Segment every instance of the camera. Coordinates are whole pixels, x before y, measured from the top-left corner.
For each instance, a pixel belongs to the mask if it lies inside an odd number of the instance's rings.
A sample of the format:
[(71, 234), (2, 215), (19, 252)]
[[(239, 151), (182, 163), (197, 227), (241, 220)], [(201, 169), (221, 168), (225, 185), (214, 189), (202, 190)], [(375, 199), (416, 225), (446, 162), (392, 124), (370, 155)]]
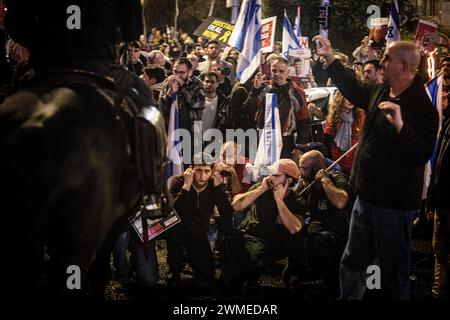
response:
[(231, 70), (230, 68), (225, 66), (225, 67), (218, 68), (218, 72), (219, 70), (223, 75), (228, 76), (231, 74)]

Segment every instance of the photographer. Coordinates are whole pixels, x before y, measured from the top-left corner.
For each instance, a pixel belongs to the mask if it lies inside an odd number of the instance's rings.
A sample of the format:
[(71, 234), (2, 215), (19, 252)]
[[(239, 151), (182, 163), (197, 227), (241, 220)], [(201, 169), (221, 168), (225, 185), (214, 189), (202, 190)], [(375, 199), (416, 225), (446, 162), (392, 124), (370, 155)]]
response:
[(205, 94), (203, 84), (200, 80), (194, 77), (190, 77), (192, 66), (191, 62), (185, 58), (179, 58), (175, 60), (172, 71), (174, 73), (165, 80), (158, 103), (163, 114), (166, 120), (166, 127), (168, 127), (168, 121), (172, 102), (173, 94), (177, 92), (178, 98), (179, 120), (179, 128), (188, 130), (193, 138), (194, 134), (194, 121), (202, 121), (202, 115), (205, 104)]
[(212, 250), (207, 236), (210, 220), (216, 206), (222, 219), (221, 232), (228, 234), (231, 230), (231, 224), (232, 208), (227, 198), (220, 173), (215, 169), (210, 156), (204, 153), (195, 155), (193, 163), (183, 174), (174, 177), (170, 184), (170, 191), (175, 200), (174, 207), (183, 222), (172, 228), (167, 235), (168, 263), (171, 276), (168, 280), (169, 285), (177, 287), (180, 283), (180, 273), (183, 269), (182, 252), (182, 247), (186, 248), (188, 255), (188, 263), (195, 273), (197, 287), (208, 287), (214, 279), (214, 271), (215, 267)]
[(231, 63), (229, 63), (220, 59), (221, 48), (218, 42), (214, 40), (210, 40), (206, 45), (205, 49), (205, 53), (208, 57), (207, 60), (199, 63), (198, 69), (201, 73), (205, 73), (209, 71), (213, 71), (211, 68), (213, 62), (220, 62), (228, 68), (231, 72), (226, 76), (230, 81), (230, 83), (234, 84), (236, 78), (235, 71)]
[(353, 51), (352, 55), (355, 59), (355, 61), (363, 63), (363, 64), (370, 60), (378, 59), (377, 58), (376, 52), (371, 48), (369, 41), (369, 36), (365, 36), (361, 41), (361, 45), (359, 46)]
[(215, 72), (218, 74), (219, 80), (219, 85), (217, 89), (218, 94), (221, 94), (227, 97), (231, 94), (232, 89), (232, 85), (231, 81), (229, 77), (231, 73), (231, 70), (228, 65), (224, 64), (226, 63), (222, 61), (213, 61), (211, 64), (210, 68), (210, 72)]

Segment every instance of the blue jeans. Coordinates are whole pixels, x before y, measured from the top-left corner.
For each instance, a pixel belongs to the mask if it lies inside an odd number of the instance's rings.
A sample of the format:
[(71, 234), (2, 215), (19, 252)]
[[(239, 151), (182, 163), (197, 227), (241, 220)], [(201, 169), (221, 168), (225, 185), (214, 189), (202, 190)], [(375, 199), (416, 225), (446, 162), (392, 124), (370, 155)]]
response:
[(350, 222), (349, 238), (341, 260), (340, 271), (341, 299), (347, 299), (351, 300), (362, 299), (367, 288), (366, 279), (374, 274), (373, 271), (366, 274), (368, 266), (377, 265), (380, 269), (382, 294), (385, 299), (410, 299), (411, 291), (410, 280), (411, 232), (414, 219), (417, 215), (419, 210), (403, 211), (369, 203), (358, 196), (354, 205)]
[(130, 235), (130, 231), (126, 231), (119, 237), (114, 248), (113, 255), (113, 262), (116, 270), (119, 274), (124, 275), (128, 273), (130, 265), (126, 253), (129, 248), (132, 255), (132, 263), (135, 269), (138, 282), (143, 286), (149, 288), (154, 286), (159, 281), (159, 267), (156, 252), (156, 243), (154, 240), (149, 242), (147, 254), (148, 258), (145, 257), (141, 242), (136, 239)]

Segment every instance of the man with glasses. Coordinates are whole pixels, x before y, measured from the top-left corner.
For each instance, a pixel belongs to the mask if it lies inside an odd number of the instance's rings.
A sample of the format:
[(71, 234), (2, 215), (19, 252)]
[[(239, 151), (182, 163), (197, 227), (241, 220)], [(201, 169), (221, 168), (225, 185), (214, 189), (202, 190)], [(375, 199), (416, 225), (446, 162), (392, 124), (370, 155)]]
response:
[(341, 262), (341, 299), (362, 299), (367, 287), (367, 277), (373, 275), (373, 265), (378, 266), (381, 287), (375, 286), (386, 299), (409, 299), (411, 292), (409, 273), (412, 221), (420, 210), (424, 176), (424, 169), (433, 152), (438, 129), (438, 115), (425, 91), (423, 83), (416, 74), (420, 60), (419, 52), (412, 42), (396, 41), (389, 45), (380, 63), (384, 71), (382, 84), (376, 85), (360, 82), (335, 59), (330, 41), (322, 36), (317, 36), (313, 39), (319, 42), (317, 53), (325, 59), (328, 73), (345, 98), (366, 110), (366, 120), (352, 169), (351, 183), (357, 194), (356, 200), (351, 217), (349, 238)]
[[(191, 62), (186, 58), (179, 58), (174, 61), (172, 72), (172, 75), (167, 78), (164, 82), (159, 101), (160, 109), (164, 113), (167, 125), (170, 114), (170, 111), (173, 100), (174, 93), (177, 93), (179, 116), (179, 128), (188, 130), (192, 138), (190, 142), (193, 142), (194, 132), (194, 123), (197, 121), (202, 121), (202, 116), (205, 105), (205, 93), (202, 81), (194, 77), (190, 77), (192, 68)], [(193, 148), (192, 143), (190, 148)]]

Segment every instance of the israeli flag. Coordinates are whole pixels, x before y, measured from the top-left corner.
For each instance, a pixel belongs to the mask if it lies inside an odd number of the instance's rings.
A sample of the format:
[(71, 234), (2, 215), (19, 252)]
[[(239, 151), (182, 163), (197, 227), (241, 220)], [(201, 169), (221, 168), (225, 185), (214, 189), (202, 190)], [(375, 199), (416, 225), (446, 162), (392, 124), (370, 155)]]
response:
[(388, 24), (388, 28), (386, 38), (386, 46), (389, 46), (390, 43), (395, 41), (399, 41), (400, 39), (400, 22), (398, 5), (397, 0), (392, 0), (391, 4), (389, 21)]
[(425, 86), (428, 94), (433, 105), (436, 109), (438, 111), (439, 117), (439, 126), (438, 137), (442, 126), (443, 118), (443, 108), (442, 104), (443, 86), (444, 81), (443, 74), (442, 72), (439, 72), (435, 77), (427, 82)]
[(301, 31), (301, 22), (300, 24), (301, 9), (299, 5), (297, 8), (297, 13), (294, 25), (294, 32), (297, 37), (298, 38), (302, 36)]
[(442, 103), (443, 77), (443, 73), (439, 72), (433, 79), (429, 80), (426, 84), (426, 90), (431, 100), (433, 105), (438, 111), (441, 116), (442, 112)]
[[(442, 105), (443, 81), (444, 81), (442, 72), (439, 72), (434, 78), (430, 80), (425, 84), (425, 88), (428, 95), (433, 105), (437, 109), (439, 116), (439, 123), (438, 138), (442, 127), (443, 118), (442, 111)], [(424, 181), (422, 196), (422, 199), (426, 199), (429, 185), (430, 185), (431, 176), (433, 169), (437, 152), (437, 142), (436, 142), (433, 154), (431, 158), (425, 166)]]
[(241, 83), (245, 83), (254, 73), (259, 67), (261, 63), (261, 0), (244, 0), (242, 3), (239, 15), (235, 26), (229, 39), (228, 44), (230, 46), (238, 49), (241, 53), (239, 57), (236, 73), (237, 78)]
[(289, 52), (292, 50), (297, 50), (301, 49), (301, 46), (297, 37), (292, 27), (287, 15), (286, 10), (284, 10), (283, 30), (282, 41), (282, 54), (285, 59), (289, 59)]
[(271, 165), (280, 159), (281, 151), (283, 146), (281, 128), (276, 94), (270, 93), (266, 93), (265, 121), (263, 130), (261, 134), (257, 152), (253, 168), (253, 181), (258, 181), (258, 177), (266, 176), (270, 174), (267, 167)]
[(166, 155), (169, 160), (169, 164), (168, 168), (167, 177), (168, 179), (173, 176), (179, 174), (183, 172), (183, 166), (181, 154), (181, 144), (178, 130), (179, 128), (178, 98), (175, 92), (172, 97), (172, 103), (170, 113), (168, 133), (168, 142)]

